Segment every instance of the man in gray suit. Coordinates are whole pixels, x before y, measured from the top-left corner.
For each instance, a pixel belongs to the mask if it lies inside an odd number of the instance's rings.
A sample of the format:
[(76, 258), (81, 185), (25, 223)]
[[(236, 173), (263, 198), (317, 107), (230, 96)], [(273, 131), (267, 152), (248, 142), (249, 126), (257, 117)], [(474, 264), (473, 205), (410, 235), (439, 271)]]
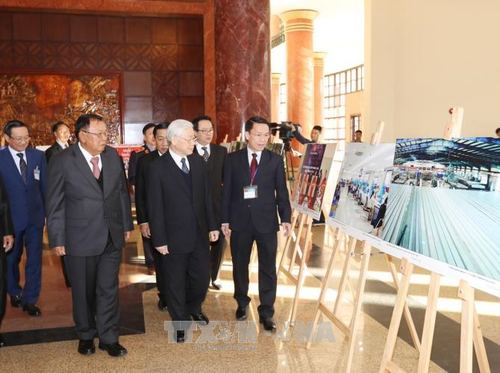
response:
[(86, 114), (79, 117), (74, 128), (79, 143), (52, 157), (48, 173), (46, 205), (47, 213), (49, 241), (57, 256), (64, 256), (72, 288), (73, 306), (73, 315), (79, 340), (78, 353), (89, 355), (95, 352), (94, 337), (99, 336), (99, 349), (106, 350), (110, 356), (124, 356), (128, 351), (118, 343), (119, 333), (119, 323), (118, 276), (122, 251), (133, 227), (125, 176), (119, 155), (112, 147), (107, 146), (107, 127), (100, 116), (93, 114)]

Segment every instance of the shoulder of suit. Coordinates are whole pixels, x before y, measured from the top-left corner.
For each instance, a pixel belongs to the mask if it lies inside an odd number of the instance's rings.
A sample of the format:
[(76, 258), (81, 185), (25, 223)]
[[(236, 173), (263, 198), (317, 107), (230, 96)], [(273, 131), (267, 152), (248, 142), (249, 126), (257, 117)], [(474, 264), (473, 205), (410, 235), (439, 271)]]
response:
[(45, 153), (43, 151), (33, 148), (27, 148), (26, 151), (27, 154), (31, 153), (32, 154), (39, 156), (44, 156)]

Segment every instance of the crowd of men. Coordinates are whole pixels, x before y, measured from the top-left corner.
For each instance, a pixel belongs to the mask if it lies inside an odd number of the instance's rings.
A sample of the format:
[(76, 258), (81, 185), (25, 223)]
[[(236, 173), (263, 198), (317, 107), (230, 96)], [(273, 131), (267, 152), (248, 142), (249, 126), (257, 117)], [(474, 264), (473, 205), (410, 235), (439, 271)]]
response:
[[(235, 319), (246, 320), (248, 313), (249, 264), (253, 242), (257, 244), (259, 267), (259, 320), (265, 330), (271, 331), (276, 328), (273, 318), (277, 284), (276, 271), (277, 233), (281, 225), (286, 237), (291, 233), (291, 210), (282, 157), (265, 149), (270, 137), (270, 123), (262, 117), (252, 117), (245, 124), (246, 148), (230, 154), (223, 147), (213, 143), (214, 127), (210, 117), (202, 116), (190, 121), (179, 119), (170, 123), (148, 124), (144, 127), (144, 150), (132, 154), (127, 180), (122, 160), (115, 149), (107, 145), (107, 125), (98, 114), (86, 114), (78, 118), (75, 125), (75, 144), (69, 145), (70, 130), (67, 124), (58, 121), (52, 128), (56, 141), (45, 153), (29, 147), (30, 131), (26, 124), (17, 120), (9, 121), (4, 128), (6, 147), (0, 151), (0, 229), (4, 250), (0, 250), (0, 322), (4, 315), (8, 292), (12, 306), (21, 308), (31, 316), (42, 315), (37, 303), (41, 287), (42, 237), (46, 220), (50, 248), (61, 258), (66, 285), (72, 289), (73, 316), (79, 341), (78, 352), (88, 356), (95, 352), (94, 338), (98, 338), (100, 349), (107, 351), (110, 356), (123, 356), (128, 352), (119, 342), (119, 269), (124, 246), (134, 228), (127, 182), (134, 186), (137, 220), (143, 241), (148, 273), (156, 275), (160, 310), (169, 312), (176, 329), (176, 342), (184, 342), (186, 328), (191, 321), (208, 325), (209, 319), (202, 308), (209, 286), (220, 291), (219, 275), (226, 245), (226, 238), (230, 237), (235, 288), (234, 297), (237, 303)], [(25, 284), (21, 287), (19, 265), (26, 247)], [(0, 334), (0, 347), (6, 344)]]

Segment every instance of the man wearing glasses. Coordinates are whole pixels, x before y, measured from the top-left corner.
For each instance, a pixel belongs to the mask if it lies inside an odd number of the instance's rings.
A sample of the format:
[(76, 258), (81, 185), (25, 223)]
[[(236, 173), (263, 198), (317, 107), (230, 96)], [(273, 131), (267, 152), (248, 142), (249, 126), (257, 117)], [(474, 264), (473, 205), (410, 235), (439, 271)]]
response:
[[(217, 221), (220, 221), (220, 213), (222, 198), (222, 184), (224, 164), (227, 153), (227, 149), (219, 145), (213, 144), (214, 130), (212, 120), (209, 116), (201, 116), (193, 119), (193, 127), (196, 133), (197, 137), (196, 145), (194, 151), (203, 157), (206, 164), (210, 183), (215, 214)], [(218, 279), (226, 245), (225, 235), (219, 234), (219, 239), (211, 243), (210, 258), (211, 271), (210, 272), (212, 287), (217, 290), (221, 290), (221, 284)]]
[(72, 288), (73, 308), (73, 316), (79, 341), (78, 353), (88, 355), (95, 353), (94, 337), (99, 337), (99, 349), (107, 351), (110, 356), (123, 356), (128, 352), (119, 342), (119, 322), (118, 277), (123, 248), (133, 229), (133, 224), (125, 175), (120, 157), (114, 148), (107, 146), (107, 128), (101, 117), (95, 114), (87, 114), (79, 117), (75, 126), (77, 144), (62, 152), (51, 160), (48, 171), (47, 194), (47, 220), (50, 246), (57, 256), (64, 256)]
[[(9, 200), (14, 228), (15, 243), (12, 250), (7, 256), (7, 290), (13, 307), (22, 307), (31, 316), (38, 316), (42, 314), (36, 304), (39, 297), (41, 286), (42, 242), (43, 229), (45, 222), (45, 196), (46, 162), (44, 153), (35, 149), (28, 148), (30, 140), (29, 129), (21, 120), (11, 120), (4, 126), (4, 136), (8, 146), (0, 151), (0, 174), (4, 181)], [(24, 247), (26, 247), (25, 282), (23, 288), (20, 284), (20, 272), (19, 267)]]

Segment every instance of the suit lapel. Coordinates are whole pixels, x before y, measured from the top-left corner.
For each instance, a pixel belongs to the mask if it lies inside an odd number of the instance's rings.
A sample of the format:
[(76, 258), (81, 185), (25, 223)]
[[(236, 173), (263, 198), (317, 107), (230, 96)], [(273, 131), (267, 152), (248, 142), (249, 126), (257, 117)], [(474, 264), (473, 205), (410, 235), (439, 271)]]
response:
[(161, 158), (166, 160), (165, 161), (167, 166), (167, 169), (170, 174), (171, 178), (177, 182), (183, 191), (184, 190), (191, 197), (191, 193), (184, 179), (184, 177), (181, 170), (177, 165), (173, 159), (170, 153), (170, 152), (165, 153)]
[(250, 167), (248, 160), (248, 151), (245, 147), (244, 149), (240, 151), (240, 167), (247, 171), (245, 173), (246, 185), (250, 185), (251, 182)]
[(260, 175), (265, 172), (269, 164), (269, 161), (270, 155), (267, 150), (263, 150), (261, 154), (261, 158), (259, 163), (258, 166), (257, 172), (254, 179), (254, 184), (258, 182), (260, 179)]
[(109, 188), (110, 188), (112, 184), (110, 182), (112, 166), (110, 162), (109, 155), (105, 149), (101, 154), (101, 158), (103, 175), (103, 194), (104, 196), (108, 195)]
[[(102, 193), (100, 188), (91, 170), (89, 165), (87, 165), (85, 158), (78, 145), (72, 147), (74, 153), (75, 159), (74, 161), (76, 165), (80, 170), (84, 176), (95, 189), (100, 193)], [(103, 168), (104, 170), (104, 163)], [(101, 159), (102, 161), (102, 156)]]
[(24, 182), (12, 156), (7, 146), (2, 152), (3, 153), (3, 157), (6, 162), (5, 163), (10, 170), (13, 175), (14, 179), (23, 184), (24, 186)]
[(34, 155), (31, 151), (28, 151), (31, 149), (26, 149), (25, 154), (26, 154), (27, 166), (27, 184), (29, 184), (34, 177), (34, 171), (37, 165), (35, 164)]

